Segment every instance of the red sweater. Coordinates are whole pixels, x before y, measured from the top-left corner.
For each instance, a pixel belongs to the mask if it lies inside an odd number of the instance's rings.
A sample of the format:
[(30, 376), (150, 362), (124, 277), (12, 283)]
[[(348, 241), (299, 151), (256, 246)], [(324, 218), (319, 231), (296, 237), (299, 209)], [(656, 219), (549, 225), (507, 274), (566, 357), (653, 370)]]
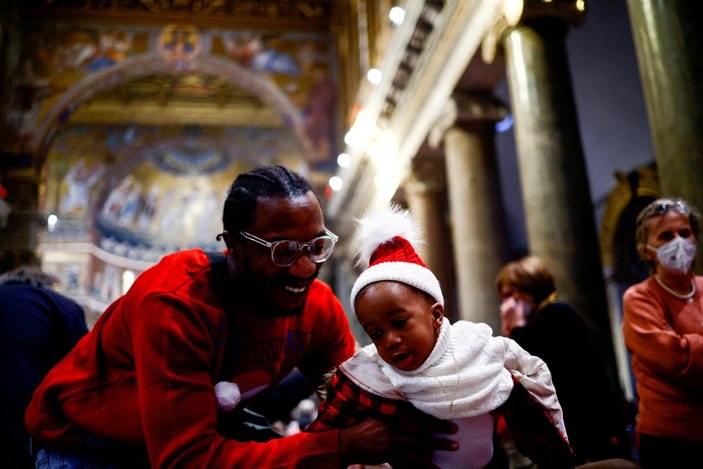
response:
[(243, 390), (278, 383), (296, 366), (313, 382), (319, 381), (322, 375), (353, 354), (355, 343), (343, 308), (328, 286), (318, 280), (311, 286), (305, 310), (299, 316), (264, 318), (234, 306), (232, 311), (223, 310), (211, 287), (209, 261), (200, 249), (168, 255), (157, 265), (141, 274), (127, 294), (113, 303), (102, 315), (90, 333), (83, 338), (68, 356), (51, 371), (36, 392), (26, 414), (26, 422), (31, 436), (51, 447), (76, 448), (92, 435), (126, 446), (147, 449), (152, 467), (339, 467), (339, 436), (337, 430), (317, 434), (305, 433), (264, 443), (244, 443), (226, 439), (217, 432), (218, 415), (213, 387), (216, 382), (227, 380), (237, 382)]
[(637, 391), (639, 399), (639, 411), (637, 426), (639, 432), (651, 435), (703, 442), (703, 333), (703, 277), (695, 277), (697, 291), (691, 304), (676, 298), (659, 286), (653, 276), (644, 281), (631, 287), (624, 293), (622, 329), (626, 346), (631, 355), (633, 372), (637, 380)]

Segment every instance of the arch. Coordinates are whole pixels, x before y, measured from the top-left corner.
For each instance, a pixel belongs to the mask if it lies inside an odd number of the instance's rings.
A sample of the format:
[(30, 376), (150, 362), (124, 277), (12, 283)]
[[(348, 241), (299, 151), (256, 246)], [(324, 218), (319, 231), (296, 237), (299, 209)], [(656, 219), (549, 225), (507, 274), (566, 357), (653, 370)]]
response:
[(37, 122), (29, 148), (35, 159), (38, 169), (42, 166), (47, 155), (49, 143), (58, 129), (78, 107), (96, 93), (113, 87), (127, 80), (156, 73), (180, 73), (184, 71), (195, 71), (219, 76), (245, 89), (279, 112), (286, 126), (291, 129), (304, 151), (304, 159), (314, 154), (312, 150), (313, 146), (305, 132), (302, 114), (284, 93), (266, 76), (249, 70), (236, 63), (210, 56), (199, 56), (189, 62), (185, 68), (170, 62), (157, 53), (148, 53), (128, 60), (102, 71), (85, 76), (62, 94), (49, 109), (42, 120)]

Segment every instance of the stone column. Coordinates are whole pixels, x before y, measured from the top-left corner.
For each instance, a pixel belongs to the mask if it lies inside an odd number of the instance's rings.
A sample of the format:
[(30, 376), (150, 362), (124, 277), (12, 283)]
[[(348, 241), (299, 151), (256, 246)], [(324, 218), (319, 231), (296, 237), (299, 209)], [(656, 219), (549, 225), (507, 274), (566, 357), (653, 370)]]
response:
[[(36, 163), (38, 157), (26, 149), (26, 141), (20, 136), (17, 128), (21, 119), (29, 109), (29, 102), (36, 96), (36, 90), (30, 86), (10, 86), (19, 74), (16, 53), (9, 38), (15, 37), (18, 20), (18, 2), (0, 2), (0, 63), (4, 64), (0, 72), (0, 182), (7, 192), (7, 197), (0, 204), (0, 259), (13, 258), (17, 253), (34, 252), (37, 248), (39, 234), (47, 221), (38, 212), (40, 171)], [(4, 264), (0, 267), (10, 267)]]
[(27, 155), (16, 155), (4, 153), (0, 155), (0, 181), (7, 192), (7, 202), (11, 209), (6, 226), (0, 226), (0, 250), (3, 256), (13, 252), (32, 251), (36, 250), (40, 231), (45, 226), (46, 220), (38, 213), (39, 181), (40, 177), (37, 171), (31, 163), (31, 157)]
[(499, 307), (500, 301), (494, 287), (494, 280), (500, 268), (508, 259), (508, 242), (494, 146), (494, 124), (505, 115), (505, 107), (488, 93), (454, 94), (443, 117), (443, 121), (433, 131), (435, 141), (440, 134), (444, 144), (454, 253), (460, 319), (488, 323), (498, 334), (500, 330)]
[(403, 185), (406, 201), (411, 212), (423, 231), (423, 238), (427, 243), (418, 249), (422, 258), (439, 280), (445, 299), (445, 315), (453, 322), (458, 319), (458, 307), (456, 298), (454, 272), (454, 265), (452, 257), (452, 240), (449, 231), (445, 167), (444, 160), (439, 156), (427, 156), (420, 154), (412, 160), (410, 177)]
[[(664, 2), (649, 0), (628, 0), (628, 8), (655, 151), (661, 189), (664, 195), (684, 198), (703, 210), (703, 100), (703, 29), (701, 23), (703, 8), (699, 2), (687, 0), (675, 0)], [(703, 273), (703, 250), (699, 250), (696, 265), (698, 273)]]
[(568, 22), (561, 17), (541, 12), (539, 16), (523, 16), (519, 23), (507, 30), (502, 40), (506, 61), (507, 75), (515, 124), (516, 144), (530, 253), (542, 257), (554, 275), (560, 297), (570, 303), (592, 322), (601, 336), (605, 353), (612, 358), (612, 346), (607, 303), (591, 196), (580, 136), (565, 44)]

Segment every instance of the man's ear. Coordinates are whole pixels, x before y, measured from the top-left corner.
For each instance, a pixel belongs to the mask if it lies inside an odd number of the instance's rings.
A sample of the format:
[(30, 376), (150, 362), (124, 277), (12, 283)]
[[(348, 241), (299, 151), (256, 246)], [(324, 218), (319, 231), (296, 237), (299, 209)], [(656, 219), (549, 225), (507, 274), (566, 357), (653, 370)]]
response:
[(235, 240), (235, 236), (232, 235), (232, 234), (225, 230), (217, 237), (221, 237), (224, 241), (227, 247), (228, 251), (228, 253), (232, 254), (234, 252), (236, 244)]

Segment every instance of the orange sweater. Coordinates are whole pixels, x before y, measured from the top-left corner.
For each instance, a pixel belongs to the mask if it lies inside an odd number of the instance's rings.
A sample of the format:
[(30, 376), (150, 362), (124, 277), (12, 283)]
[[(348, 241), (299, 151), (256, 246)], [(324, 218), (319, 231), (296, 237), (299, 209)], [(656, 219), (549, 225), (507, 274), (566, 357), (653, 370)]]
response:
[(637, 431), (644, 434), (703, 442), (703, 277), (697, 276), (695, 280), (697, 291), (691, 304), (674, 297), (657, 284), (653, 276), (629, 289), (624, 293), (622, 329), (626, 346), (631, 355), (633, 372), (637, 380), (637, 389), (639, 400), (639, 413), (637, 423)]

